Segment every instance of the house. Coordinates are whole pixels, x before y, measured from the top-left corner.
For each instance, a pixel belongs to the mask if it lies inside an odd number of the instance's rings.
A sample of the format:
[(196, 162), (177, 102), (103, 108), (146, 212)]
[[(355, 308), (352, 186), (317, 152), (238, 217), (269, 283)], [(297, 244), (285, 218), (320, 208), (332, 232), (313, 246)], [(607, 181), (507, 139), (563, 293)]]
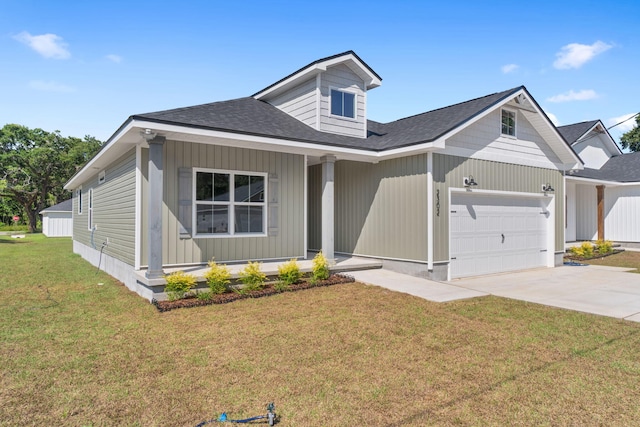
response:
[(584, 170), (572, 171), (566, 175), (566, 242), (585, 241), (604, 239), (625, 243), (628, 247), (640, 243), (640, 225), (637, 220), (640, 209), (640, 153), (623, 153), (600, 120), (593, 120), (560, 127), (557, 129), (571, 145), (584, 162)]
[(352, 50), (317, 60), (250, 96), (231, 100), (130, 116), (101, 149), (64, 187), (74, 192), (74, 250), (97, 266), (102, 256), (102, 268), (148, 299), (161, 294), (164, 268), (206, 264), (213, 257), (219, 262), (305, 258), (308, 250), (321, 250), (331, 260), (337, 252), (380, 259), (385, 267), (438, 280), (560, 264), (564, 247), (564, 172), (581, 167), (581, 161), (523, 86), (387, 123), (367, 119), (367, 92), (381, 85), (382, 78)]
[(73, 227), (72, 210), (73, 200), (70, 199), (45, 209), (40, 212), (42, 216), (42, 230), (44, 235), (48, 237), (72, 237)]

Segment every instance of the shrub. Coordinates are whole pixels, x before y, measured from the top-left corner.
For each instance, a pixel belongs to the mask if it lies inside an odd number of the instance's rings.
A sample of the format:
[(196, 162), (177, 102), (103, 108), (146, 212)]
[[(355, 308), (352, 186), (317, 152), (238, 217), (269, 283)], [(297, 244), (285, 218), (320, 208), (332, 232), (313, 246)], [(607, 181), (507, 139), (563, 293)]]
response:
[(301, 277), (301, 272), (299, 267), (295, 258), (294, 258), (284, 263), (278, 267), (279, 277), (278, 275), (279, 281), (276, 285), (276, 290), (280, 291), (285, 290), (291, 285), (299, 281)]
[(213, 258), (208, 264), (210, 268), (204, 275), (205, 278), (210, 289), (213, 294), (221, 294), (227, 291), (227, 288), (230, 283), (231, 274), (229, 269), (226, 265), (222, 264), (222, 265), (216, 263)]
[(238, 274), (241, 281), (245, 286), (238, 291), (241, 293), (245, 293), (251, 291), (260, 289), (263, 285), (266, 279), (266, 275), (261, 271), (261, 263), (257, 262), (248, 262), (247, 266), (242, 270)]
[(607, 254), (613, 252), (613, 244), (611, 241), (607, 240), (600, 240), (596, 241), (595, 246), (597, 252), (602, 255)]
[(201, 291), (196, 294), (196, 297), (200, 300), (208, 301), (213, 299), (213, 297), (214, 293), (211, 291)]
[(165, 276), (166, 284), (164, 289), (168, 296), (169, 300), (173, 301), (179, 299), (184, 298), (187, 293), (195, 286), (196, 282), (195, 276), (185, 273), (182, 271), (177, 271)]
[(330, 274), (329, 265), (327, 258), (320, 251), (314, 258), (312, 262), (312, 279), (315, 281), (320, 280), (324, 280), (328, 279)]
[(584, 242), (579, 246), (570, 248), (570, 252), (574, 255), (578, 257), (585, 258), (589, 258), (593, 257), (594, 249), (594, 247), (592, 243), (588, 242)]

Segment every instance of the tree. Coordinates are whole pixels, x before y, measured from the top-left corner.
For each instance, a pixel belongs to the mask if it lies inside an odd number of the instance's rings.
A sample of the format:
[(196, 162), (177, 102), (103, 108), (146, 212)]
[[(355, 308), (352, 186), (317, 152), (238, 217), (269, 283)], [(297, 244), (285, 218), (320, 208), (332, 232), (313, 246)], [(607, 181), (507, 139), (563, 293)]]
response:
[(623, 149), (628, 149), (634, 152), (640, 151), (640, 115), (635, 115), (636, 126), (634, 128), (627, 132), (622, 135), (620, 140)]
[(7, 124), (0, 131), (0, 180), (4, 181), (0, 189), (0, 196), (13, 200), (21, 206), (28, 219), (29, 232), (36, 231), (39, 212), (46, 207), (49, 200), (56, 203), (63, 200), (66, 196), (63, 187), (80, 166), (87, 162), (100, 149), (102, 142), (88, 135), (83, 140), (73, 137), (62, 137), (59, 131), (47, 132), (39, 128), (33, 129), (17, 124)]

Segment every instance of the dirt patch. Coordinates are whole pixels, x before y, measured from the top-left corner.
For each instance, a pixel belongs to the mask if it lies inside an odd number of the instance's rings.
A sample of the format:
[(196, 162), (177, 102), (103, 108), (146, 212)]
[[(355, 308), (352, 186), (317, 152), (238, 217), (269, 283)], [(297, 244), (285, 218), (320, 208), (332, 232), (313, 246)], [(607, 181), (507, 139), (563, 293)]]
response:
[(212, 295), (210, 299), (203, 300), (193, 296), (173, 301), (158, 301), (154, 298), (151, 302), (160, 312), (164, 312), (179, 308), (186, 308), (203, 306), (215, 304), (224, 304), (243, 299), (265, 297), (286, 292), (294, 292), (317, 287), (330, 286), (338, 284), (351, 283), (355, 282), (354, 277), (344, 274), (333, 274), (327, 279), (314, 282), (306, 280), (293, 284), (285, 291), (279, 290), (275, 288), (273, 283), (268, 283), (261, 289), (243, 294), (235, 292), (229, 292), (216, 295)]

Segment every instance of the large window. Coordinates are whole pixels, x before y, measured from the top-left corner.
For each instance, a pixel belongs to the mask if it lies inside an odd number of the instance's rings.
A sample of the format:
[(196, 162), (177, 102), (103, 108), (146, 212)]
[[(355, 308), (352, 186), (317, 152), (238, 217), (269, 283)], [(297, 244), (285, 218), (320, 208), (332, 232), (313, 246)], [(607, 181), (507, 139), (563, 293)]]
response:
[(502, 109), (501, 124), (501, 134), (516, 137), (516, 112), (508, 110)]
[(331, 114), (333, 115), (346, 117), (351, 118), (355, 118), (355, 94), (334, 89), (331, 89)]
[(195, 213), (196, 235), (265, 235), (266, 213), (265, 193), (266, 189), (266, 174), (248, 172), (195, 170)]

